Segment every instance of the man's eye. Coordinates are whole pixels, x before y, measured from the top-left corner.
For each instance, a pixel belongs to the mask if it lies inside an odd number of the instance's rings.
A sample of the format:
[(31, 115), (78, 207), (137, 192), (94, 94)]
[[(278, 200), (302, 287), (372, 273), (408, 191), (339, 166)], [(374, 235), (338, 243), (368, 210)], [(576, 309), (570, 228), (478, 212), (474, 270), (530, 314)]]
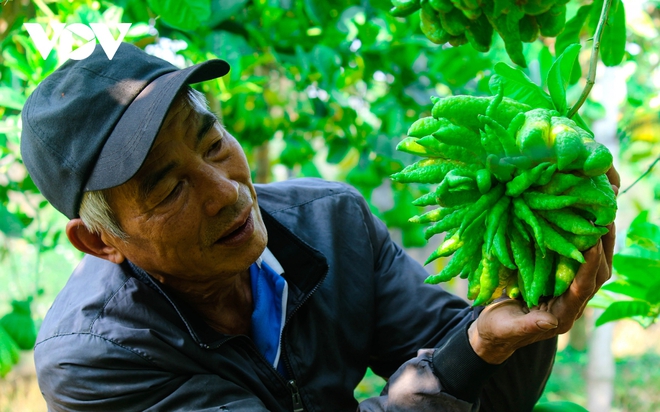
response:
[(210, 156), (217, 155), (220, 151), (222, 147), (222, 140), (220, 139), (218, 140), (217, 140), (208, 148), (207, 152), (207, 156)]
[(177, 183), (177, 184), (167, 196), (163, 199), (162, 204), (168, 203), (176, 199), (178, 195), (179, 195), (183, 188), (184, 183), (185, 182), (181, 181)]

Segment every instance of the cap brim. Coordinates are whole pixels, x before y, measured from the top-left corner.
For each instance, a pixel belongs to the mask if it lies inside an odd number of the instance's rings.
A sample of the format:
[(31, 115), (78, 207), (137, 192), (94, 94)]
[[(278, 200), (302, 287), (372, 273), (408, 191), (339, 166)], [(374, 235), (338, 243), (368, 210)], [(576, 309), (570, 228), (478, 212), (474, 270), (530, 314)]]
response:
[(126, 110), (108, 138), (85, 185), (84, 191), (103, 190), (123, 184), (135, 175), (145, 160), (152, 146), (169, 109), (177, 95), (183, 86), (213, 79), (226, 75), (230, 69), (229, 64), (223, 60), (215, 59), (183, 69), (164, 74), (153, 81), (142, 90)]

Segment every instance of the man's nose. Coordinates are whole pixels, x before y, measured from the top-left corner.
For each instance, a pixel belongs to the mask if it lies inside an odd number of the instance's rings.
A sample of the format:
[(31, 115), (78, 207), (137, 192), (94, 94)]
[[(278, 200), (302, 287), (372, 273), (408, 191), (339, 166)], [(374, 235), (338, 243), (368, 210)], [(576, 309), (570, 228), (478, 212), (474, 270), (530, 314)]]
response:
[(234, 204), (238, 201), (240, 188), (238, 182), (232, 179), (226, 170), (206, 164), (201, 167), (200, 176), (202, 183), (200, 186), (200, 195), (203, 200), (203, 206), (204, 212), (209, 216), (213, 216), (219, 213), (225, 207)]

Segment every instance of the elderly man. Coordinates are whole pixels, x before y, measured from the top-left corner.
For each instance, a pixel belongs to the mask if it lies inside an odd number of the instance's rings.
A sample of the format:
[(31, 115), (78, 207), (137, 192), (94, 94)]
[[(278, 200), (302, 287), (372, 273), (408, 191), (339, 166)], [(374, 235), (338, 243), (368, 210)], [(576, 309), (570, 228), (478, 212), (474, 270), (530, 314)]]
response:
[[(322, 411), (375, 410), (402, 411), (529, 411), (540, 396), (554, 359), (557, 334), (567, 332), (597, 288), (610, 276), (613, 234), (589, 251), (572, 287), (543, 310), (527, 310), (518, 300), (505, 300), (480, 311), (438, 287), (424, 284), (425, 270), (390, 240), (386, 227), (372, 215), (358, 192), (342, 184), (308, 179), (253, 186), (246, 158), (239, 144), (207, 109), (202, 97), (187, 85), (226, 75), (230, 67), (218, 59), (182, 70), (124, 43), (110, 62), (100, 48), (86, 60), (67, 62), (40, 85), (29, 98), (23, 111), (22, 153), (27, 168), (46, 198), (70, 219), (65, 232), (73, 245), (86, 254), (44, 319), (34, 351), (39, 384), (51, 411), (134, 410)], [(358, 404), (352, 393), (368, 367), (390, 380), (382, 395)]]

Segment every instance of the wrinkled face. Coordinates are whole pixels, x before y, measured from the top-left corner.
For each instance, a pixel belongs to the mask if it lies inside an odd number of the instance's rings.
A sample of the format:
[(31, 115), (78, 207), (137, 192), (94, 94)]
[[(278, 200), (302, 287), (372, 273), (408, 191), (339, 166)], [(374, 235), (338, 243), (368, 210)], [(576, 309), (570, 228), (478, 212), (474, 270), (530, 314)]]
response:
[(259, 257), (266, 245), (267, 233), (258, 208), (256, 194), (250, 178), (250, 171), (244, 152), (236, 140), (217, 121), (215, 116), (199, 105), (191, 102), (183, 92), (174, 102), (146, 160), (136, 175), (126, 183), (110, 191), (109, 202), (119, 223), (129, 237), (126, 243), (118, 241), (112, 243), (128, 259), (158, 279), (165, 282), (177, 279), (196, 282), (204, 282), (244, 271)]

